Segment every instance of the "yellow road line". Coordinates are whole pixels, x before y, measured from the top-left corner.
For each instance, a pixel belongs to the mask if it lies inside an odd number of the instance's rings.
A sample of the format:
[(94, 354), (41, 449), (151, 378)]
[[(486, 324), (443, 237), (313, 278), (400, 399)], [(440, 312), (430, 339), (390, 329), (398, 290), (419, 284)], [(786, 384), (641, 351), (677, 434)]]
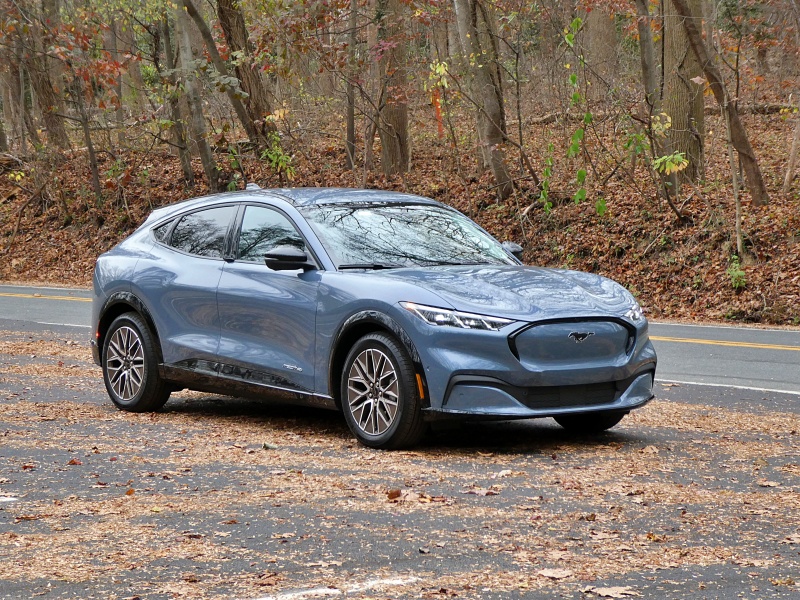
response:
[(800, 351), (800, 346), (793, 346), (743, 342), (684, 338), (666, 337), (660, 336), (650, 336), (650, 340), (683, 343), (689, 343), (733, 347), (752, 348), (778, 350)]
[(92, 302), (91, 298), (76, 297), (68, 296), (57, 296), (38, 294), (7, 293), (0, 292), (0, 297), (11, 297), (35, 299), (56, 300), (74, 301), (83, 302)]

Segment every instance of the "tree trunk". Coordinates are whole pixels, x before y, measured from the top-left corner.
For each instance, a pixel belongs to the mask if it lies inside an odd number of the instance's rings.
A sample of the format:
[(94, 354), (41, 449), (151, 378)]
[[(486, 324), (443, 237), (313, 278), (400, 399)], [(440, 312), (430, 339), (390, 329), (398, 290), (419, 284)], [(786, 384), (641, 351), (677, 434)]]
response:
[(14, 86), (10, 67), (11, 61), (11, 57), (6, 52), (0, 52), (0, 60), (4, 61), (9, 67), (7, 72), (0, 72), (0, 88), (2, 91), (2, 101), (3, 107), (2, 116), (8, 130), (7, 137), (9, 133), (12, 141), (16, 136), (16, 130), (18, 121), (16, 116), (15, 103), (12, 98)]
[(660, 109), (661, 103), (658, 81), (659, 81), (650, 22), (651, 18), (649, 11), (649, 0), (635, 0), (637, 11), (637, 27), (640, 43), (640, 60), (646, 101), (653, 113)]
[[(127, 66), (127, 74), (122, 78), (123, 84), (123, 90), (124, 102), (129, 108), (129, 112), (137, 116), (141, 113), (143, 105), (142, 95), (142, 91), (145, 87), (139, 60), (130, 60)], [(132, 20), (123, 23), (122, 27), (118, 28), (119, 39), (118, 44), (133, 55), (137, 55), (137, 51)]]
[[(231, 78), (226, 64), (221, 57), (217, 48), (216, 43), (207, 24), (194, 5), (192, 0), (182, 0), (182, 6), (195, 23), (202, 37), (211, 60), (220, 76), (224, 78)], [(237, 85), (225, 84), (224, 89), (250, 141), (262, 146), (266, 144), (266, 139), (256, 129), (253, 116), (249, 114), (242, 101), (241, 81), (236, 77)], [(180, 53), (183, 54), (183, 48)]]
[(179, 5), (176, 9), (176, 36), (179, 41), (180, 55), (180, 68), (191, 115), (191, 126), (202, 164), (208, 181), (209, 189), (213, 192), (221, 191), (222, 187), (220, 173), (207, 140), (205, 122), (202, 103), (195, 79), (195, 74), (190, 68), (190, 62), (193, 56), (189, 34), (187, 12)]
[(500, 199), (506, 199), (513, 191), (513, 183), (505, 161), (505, 155), (503, 144), (506, 138), (504, 127), (505, 119), (502, 94), (492, 75), (494, 67), (484, 56), (476, 26), (477, 18), (477, 4), (480, 0), (453, 0), (459, 34), (465, 54), (482, 58), (468, 66), (472, 99), (478, 109), (478, 133), (483, 154), (489, 164), (497, 184), (497, 192)]
[(166, 17), (161, 23), (161, 36), (163, 44), (169, 84), (168, 97), (172, 127), (173, 141), (178, 153), (185, 182), (192, 188), (195, 184), (194, 176), (184, 123), (187, 121), (181, 113), (178, 97), (176, 71), (177, 66), (170, 37), (169, 25)]
[[(689, 165), (679, 173), (679, 181), (697, 182), (704, 174), (704, 158), (703, 149), (704, 135), (703, 86), (690, 80), (702, 75), (702, 69), (696, 56), (691, 50), (684, 26), (687, 19), (674, 9), (670, 2), (664, 2), (664, 77), (663, 108), (671, 119), (671, 127), (668, 132), (673, 151), (685, 153)], [(692, 6), (691, 14), (702, 15), (700, 0), (689, 0)]]
[(23, 51), (20, 44), (19, 53), (19, 59), (15, 62), (9, 63), (9, 68), (13, 79), (16, 84), (16, 88), (12, 93), (12, 98), (17, 109), (17, 114), (19, 121), (18, 125), (20, 133), (21, 146), (21, 152), (25, 153), (27, 150), (26, 132), (30, 137), (31, 141), (35, 147), (42, 147), (42, 143), (37, 130), (27, 106), (26, 97), (26, 79), (25, 75), (26, 71), (24, 62), (21, 57)]
[[(652, 33), (648, 0), (636, 0), (637, 14), (637, 27), (639, 35), (641, 68), (646, 102), (649, 108), (648, 123), (648, 133), (652, 146), (653, 157), (672, 154), (673, 150), (669, 139), (653, 134), (652, 127), (653, 116), (662, 114), (662, 106)], [(683, 216), (673, 201), (672, 196), (677, 190), (677, 177), (675, 173), (668, 175), (658, 173), (661, 184), (661, 191), (665, 199), (679, 220), (683, 220)]]
[(795, 128), (785, 176), (782, 191), (783, 195), (788, 195), (789, 193), (795, 170), (797, 157), (800, 146), (800, 119), (798, 119)]
[(617, 47), (616, 31), (613, 16), (607, 8), (600, 6), (595, 6), (586, 16), (584, 36), (585, 40), (587, 65), (591, 71), (593, 80), (588, 89), (588, 96), (591, 100), (598, 101), (604, 99), (608, 93), (614, 86), (618, 52)]
[(83, 79), (76, 77), (73, 81), (73, 93), (74, 99), (78, 107), (80, 122), (87, 150), (92, 178), (93, 189), (97, 206), (102, 205), (102, 188), (100, 184), (98, 164), (89, 126), (89, 119), (85, 104), (83, 83)]
[(677, 11), (684, 18), (683, 23), (691, 48), (700, 64), (717, 101), (730, 123), (732, 144), (738, 153), (744, 169), (747, 186), (752, 198), (753, 206), (763, 206), (769, 204), (769, 198), (759, 166), (745, 129), (740, 119), (735, 101), (731, 100), (729, 96), (721, 74), (709, 55), (701, 34), (686, 0), (671, 0)]
[(353, 83), (353, 79), (356, 75), (355, 71), (356, 55), (357, 33), (357, 18), (358, 0), (350, 0), (350, 12), (348, 22), (349, 29), (348, 36), (348, 45), (349, 71), (347, 75), (346, 90), (346, 168), (351, 170), (355, 168), (356, 137), (355, 136), (355, 87)]
[(62, 99), (55, 90), (50, 79), (49, 72), (45, 65), (44, 56), (34, 56), (29, 59), (27, 69), (32, 87), (36, 94), (42, 114), (44, 125), (48, 133), (48, 140), (61, 150), (67, 150), (70, 146), (70, 142), (63, 118), (59, 112), (63, 104)]
[(241, 56), (235, 67), (235, 73), (241, 83), (242, 88), (249, 96), (243, 100), (247, 111), (260, 134), (266, 138), (267, 134), (276, 129), (274, 122), (265, 118), (272, 112), (269, 89), (260, 69), (254, 67), (252, 59), (255, 53), (249, 39), (244, 17), (239, 0), (218, 0), (217, 4), (219, 21), (229, 48), (231, 52)]
[(407, 172), (409, 168), (408, 107), (405, 96), (407, 92), (405, 40), (399, 39), (403, 33), (400, 26), (403, 21), (402, 6), (399, 0), (379, 0), (377, 13), (383, 17), (379, 24), (378, 35), (379, 41), (387, 41), (394, 44), (382, 53), (381, 64), (383, 74), (381, 96), (383, 101), (379, 111), (378, 124), (378, 131), (381, 141), (381, 160), (384, 174), (389, 175)]
[[(368, 117), (365, 124), (364, 141), (364, 179), (366, 176), (366, 172), (374, 169), (374, 139), (380, 117), (380, 106), (382, 102), (380, 95), (382, 87), (381, 82), (381, 71), (377, 60), (370, 60), (368, 82), (365, 86), (364, 100), (367, 105), (365, 113)], [(378, 27), (374, 19), (369, 19), (366, 28), (367, 47), (370, 52), (377, 47), (378, 39)], [(368, 14), (372, 15), (376, 13), (378, 0), (368, 0)]]
[[(115, 92), (118, 99), (118, 103), (114, 117), (117, 141), (117, 149), (121, 149), (126, 141), (124, 122), (125, 118), (122, 98), (123, 90), (123, 79), (120, 75), (115, 86)], [(110, 48), (112, 59), (116, 62), (120, 62), (118, 43), (118, 35), (120, 28), (116, 20), (112, 20), (111, 25), (107, 33), (107, 44)]]
[(4, 123), (4, 119), (0, 116), (0, 152), (8, 152), (9, 148), (7, 135), (5, 129)]
[(71, 145), (63, 116), (64, 110), (64, 98), (61, 90), (57, 90), (53, 83), (60, 82), (63, 65), (47, 56), (44, 41), (46, 35), (50, 31), (43, 30), (42, 26), (49, 28), (56, 27), (59, 23), (58, 1), (54, 0), (45, 0), (42, 4), (43, 21), (34, 20), (30, 35), (26, 40), (32, 45), (26, 62), (27, 72), (30, 79), (31, 86), (37, 97), (43, 121), (48, 133), (48, 140), (61, 150), (67, 150)]

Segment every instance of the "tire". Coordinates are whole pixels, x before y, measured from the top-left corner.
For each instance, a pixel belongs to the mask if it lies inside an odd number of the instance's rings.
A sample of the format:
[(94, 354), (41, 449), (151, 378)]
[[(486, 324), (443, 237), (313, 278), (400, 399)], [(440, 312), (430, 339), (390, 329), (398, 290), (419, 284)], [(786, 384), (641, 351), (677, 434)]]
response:
[(147, 412), (159, 410), (168, 400), (171, 389), (161, 377), (158, 370), (159, 362), (153, 335), (141, 316), (136, 313), (130, 312), (119, 316), (112, 323), (105, 337), (102, 356), (102, 366), (104, 381), (109, 397), (118, 408), (131, 412)]
[(594, 434), (603, 432), (617, 425), (628, 412), (596, 412), (592, 413), (582, 413), (553, 417), (559, 425), (571, 433), (584, 434)]
[(421, 440), (427, 429), (421, 413), (421, 401), (412, 362), (405, 348), (393, 338), (381, 333), (373, 333), (360, 338), (350, 351), (346, 359), (341, 382), (341, 403), (347, 424), (358, 440), (368, 447), (384, 449), (395, 449), (413, 446)]

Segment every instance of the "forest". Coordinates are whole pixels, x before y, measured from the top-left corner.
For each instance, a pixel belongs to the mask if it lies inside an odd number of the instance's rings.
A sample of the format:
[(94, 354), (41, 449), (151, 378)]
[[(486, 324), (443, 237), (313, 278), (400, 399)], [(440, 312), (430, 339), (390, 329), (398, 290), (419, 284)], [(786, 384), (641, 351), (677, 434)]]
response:
[(0, 0), (0, 281), (89, 286), (94, 259), (136, 228), (153, 208), (193, 196), (240, 189), (252, 181), (263, 187), (332, 186), (392, 189), (432, 197), (466, 213), (497, 237), (522, 244), (528, 264), (586, 270), (613, 277), (638, 297), (650, 318), (800, 325), (800, 186), (795, 176), (800, 133), (800, 2), (796, 0), (174, 0)]

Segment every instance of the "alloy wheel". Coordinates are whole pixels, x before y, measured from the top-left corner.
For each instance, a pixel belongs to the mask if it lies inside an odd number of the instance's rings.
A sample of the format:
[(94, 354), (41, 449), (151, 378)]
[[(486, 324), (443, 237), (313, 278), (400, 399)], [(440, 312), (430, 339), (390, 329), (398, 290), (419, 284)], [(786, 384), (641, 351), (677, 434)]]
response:
[(145, 360), (142, 342), (137, 332), (129, 326), (121, 326), (114, 332), (108, 344), (106, 363), (109, 384), (120, 400), (127, 402), (134, 398), (142, 388), (145, 376)]
[(348, 374), (347, 391), (349, 409), (358, 427), (365, 433), (371, 435), (381, 435), (391, 427), (397, 415), (399, 402), (399, 388), (398, 375), (389, 357), (383, 352), (374, 348), (368, 348), (361, 352), (354, 360)]

